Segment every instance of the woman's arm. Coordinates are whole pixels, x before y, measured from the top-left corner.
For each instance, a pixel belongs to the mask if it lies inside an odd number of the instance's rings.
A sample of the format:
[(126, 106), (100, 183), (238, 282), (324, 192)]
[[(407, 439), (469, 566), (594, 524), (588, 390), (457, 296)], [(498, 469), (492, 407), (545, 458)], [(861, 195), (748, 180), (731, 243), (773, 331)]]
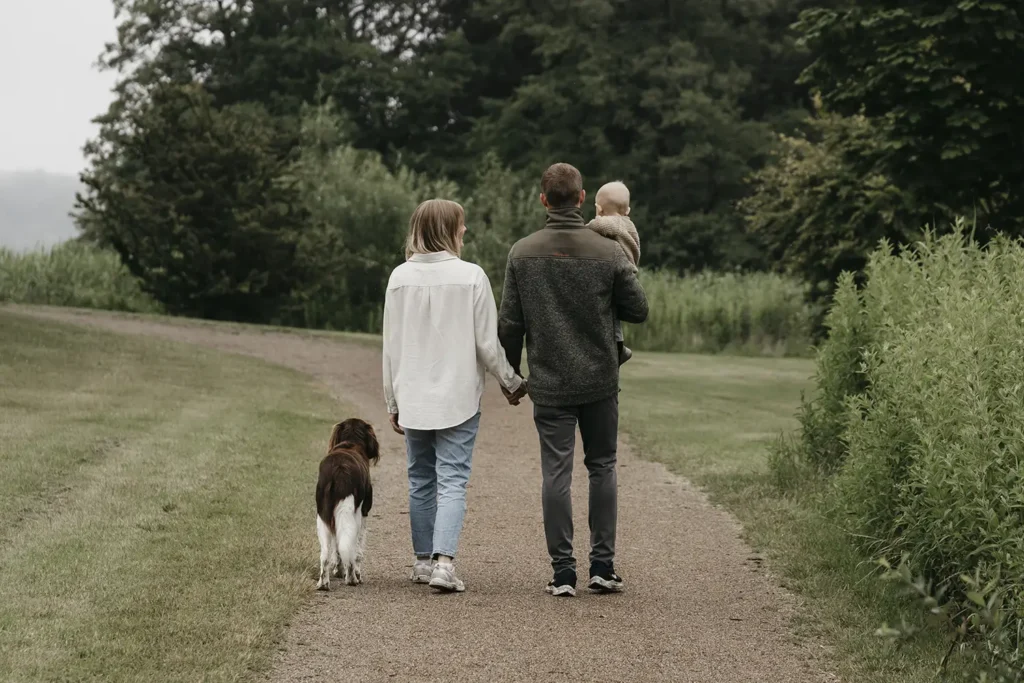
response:
[(383, 347), (382, 352), (382, 371), (384, 392), (387, 408), (390, 415), (397, 415), (399, 411), (395, 395), (391, 358), (389, 350), (392, 342), (390, 335), (391, 327), (389, 320), (391, 313), (391, 297), (390, 292), (386, 292), (382, 326)]
[(490, 374), (496, 378), (507, 391), (514, 392), (520, 388), (522, 381), (507, 359), (498, 337), (497, 310), (489, 280), (481, 268), (474, 290), (474, 321), (477, 355), (478, 360)]

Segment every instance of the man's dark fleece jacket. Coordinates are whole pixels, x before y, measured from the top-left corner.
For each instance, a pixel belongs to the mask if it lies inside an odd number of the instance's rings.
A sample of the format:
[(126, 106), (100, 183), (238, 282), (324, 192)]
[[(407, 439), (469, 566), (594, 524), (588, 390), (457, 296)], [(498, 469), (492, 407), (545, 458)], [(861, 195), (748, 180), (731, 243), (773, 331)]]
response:
[(581, 211), (574, 207), (549, 210), (545, 227), (516, 243), (509, 254), (499, 319), (499, 338), (511, 365), (520, 375), (524, 335), (529, 363), (529, 396), (536, 405), (555, 407), (584, 405), (611, 397), (619, 391), (619, 363), (613, 325), (615, 315), (623, 322), (642, 323), (648, 316), (648, 302), (631, 264), (618, 244), (585, 227)]

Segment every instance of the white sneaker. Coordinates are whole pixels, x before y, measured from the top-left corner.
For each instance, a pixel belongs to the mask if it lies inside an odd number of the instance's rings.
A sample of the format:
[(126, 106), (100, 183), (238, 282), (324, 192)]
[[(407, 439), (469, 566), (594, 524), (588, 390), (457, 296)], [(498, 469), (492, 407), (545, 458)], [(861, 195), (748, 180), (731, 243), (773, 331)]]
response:
[(439, 563), (434, 566), (429, 583), (431, 587), (444, 592), (464, 592), (465, 588), (464, 584), (455, 574), (454, 566), (451, 564), (443, 564)]
[(433, 565), (431, 561), (427, 560), (421, 560), (417, 559), (414, 564), (410, 578), (412, 582), (419, 584), (426, 584), (430, 582), (433, 570)]

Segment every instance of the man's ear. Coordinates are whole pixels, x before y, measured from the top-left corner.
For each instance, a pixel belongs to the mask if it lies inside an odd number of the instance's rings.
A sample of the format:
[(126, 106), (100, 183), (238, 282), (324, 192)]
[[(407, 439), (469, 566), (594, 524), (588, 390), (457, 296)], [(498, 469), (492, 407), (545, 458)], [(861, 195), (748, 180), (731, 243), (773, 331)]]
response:
[(579, 200), (577, 204), (577, 208), (581, 207), (584, 203), (585, 202), (586, 194), (585, 190), (580, 190)]
[(541, 192), (540, 196), (540, 200), (541, 204), (546, 208), (544, 209), (550, 209), (550, 206), (547, 199), (545, 194)]

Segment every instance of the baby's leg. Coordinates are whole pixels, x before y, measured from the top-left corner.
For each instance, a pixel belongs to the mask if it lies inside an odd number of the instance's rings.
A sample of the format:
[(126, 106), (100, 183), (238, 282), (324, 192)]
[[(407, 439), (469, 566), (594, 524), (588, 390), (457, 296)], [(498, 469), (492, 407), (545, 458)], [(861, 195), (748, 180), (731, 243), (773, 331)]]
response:
[(624, 338), (620, 321), (616, 318), (614, 321), (614, 329), (615, 337), (618, 353), (618, 360), (620, 366), (629, 360), (632, 356), (632, 351), (624, 345)]

